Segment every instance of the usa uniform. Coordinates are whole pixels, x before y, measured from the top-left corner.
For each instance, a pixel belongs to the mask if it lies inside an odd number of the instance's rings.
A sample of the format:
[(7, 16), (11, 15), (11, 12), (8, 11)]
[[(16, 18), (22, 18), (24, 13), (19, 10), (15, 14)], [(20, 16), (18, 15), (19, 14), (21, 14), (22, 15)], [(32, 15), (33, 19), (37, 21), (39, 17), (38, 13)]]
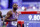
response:
[[(11, 21), (10, 23), (9, 21), (7, 27), (17, 27), (17, 21)], [(17, 18), (18, 20), (18, 13), (15, 14), (12, 10), (13, 15), (10, 17), (8, 18), (11, 19), (16, 19)]]

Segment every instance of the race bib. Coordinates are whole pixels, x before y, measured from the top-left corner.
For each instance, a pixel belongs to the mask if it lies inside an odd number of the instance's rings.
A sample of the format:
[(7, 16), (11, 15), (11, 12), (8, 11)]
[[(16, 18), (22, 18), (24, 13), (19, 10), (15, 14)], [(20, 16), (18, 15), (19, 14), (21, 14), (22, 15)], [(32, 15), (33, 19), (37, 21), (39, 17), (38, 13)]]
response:
[(13, 24), (11, 25), (17, 26), (17, 22), (16, 21), (14, 21), (10, 23)]

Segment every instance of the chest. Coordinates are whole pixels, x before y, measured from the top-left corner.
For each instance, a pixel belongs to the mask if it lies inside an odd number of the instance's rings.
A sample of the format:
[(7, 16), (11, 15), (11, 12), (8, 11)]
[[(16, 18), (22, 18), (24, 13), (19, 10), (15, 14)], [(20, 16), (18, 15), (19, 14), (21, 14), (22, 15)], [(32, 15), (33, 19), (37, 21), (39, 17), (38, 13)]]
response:
[(13, 13), (12, 17), (13, 15), (13, 18), (18, 18), (18, 13)]

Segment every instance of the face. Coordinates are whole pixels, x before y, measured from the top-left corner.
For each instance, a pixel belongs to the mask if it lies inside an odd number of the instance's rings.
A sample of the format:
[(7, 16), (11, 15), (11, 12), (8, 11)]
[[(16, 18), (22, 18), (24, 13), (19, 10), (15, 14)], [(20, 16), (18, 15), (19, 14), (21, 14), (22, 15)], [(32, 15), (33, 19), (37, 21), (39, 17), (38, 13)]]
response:
[(18, 6), (19, 5), (15, 4), (13, 6), (13, 10), (17, 10)]

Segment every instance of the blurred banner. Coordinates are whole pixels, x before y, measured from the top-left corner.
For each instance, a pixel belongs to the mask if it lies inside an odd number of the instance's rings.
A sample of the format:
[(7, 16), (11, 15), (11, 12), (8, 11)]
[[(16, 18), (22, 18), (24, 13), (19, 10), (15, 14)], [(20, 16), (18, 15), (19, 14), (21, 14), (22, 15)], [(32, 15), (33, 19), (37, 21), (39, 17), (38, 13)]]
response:
[(1, 0), (1, 9), (5, 9), (8, 8), (8, 0)]
[(22, 21), (23, 19), (24, 23), (24, 27), (40, 27), (40, 11), (38, 12), (39, 11), (34, 11), (30, 12), (32, 11), (28, 11), (26, 12), (21, 12), (21, 13), (18, 18), (18, 20), (21, 20)]
[(21, 0), (24, 2), (40, 2), (40, 0)]
[(14, 3), (18, 4), (18, 8), (22, 9), (21, 8), (22, 6), (23, 8), (23, 6), (27, 8), (27, 9), (31, 9), (35, 8), (36, 9), (40, 9), (40, 0), (1, 0), (1, 9), (6, 9), (11, 8), (12, 10), (12, 6)]

